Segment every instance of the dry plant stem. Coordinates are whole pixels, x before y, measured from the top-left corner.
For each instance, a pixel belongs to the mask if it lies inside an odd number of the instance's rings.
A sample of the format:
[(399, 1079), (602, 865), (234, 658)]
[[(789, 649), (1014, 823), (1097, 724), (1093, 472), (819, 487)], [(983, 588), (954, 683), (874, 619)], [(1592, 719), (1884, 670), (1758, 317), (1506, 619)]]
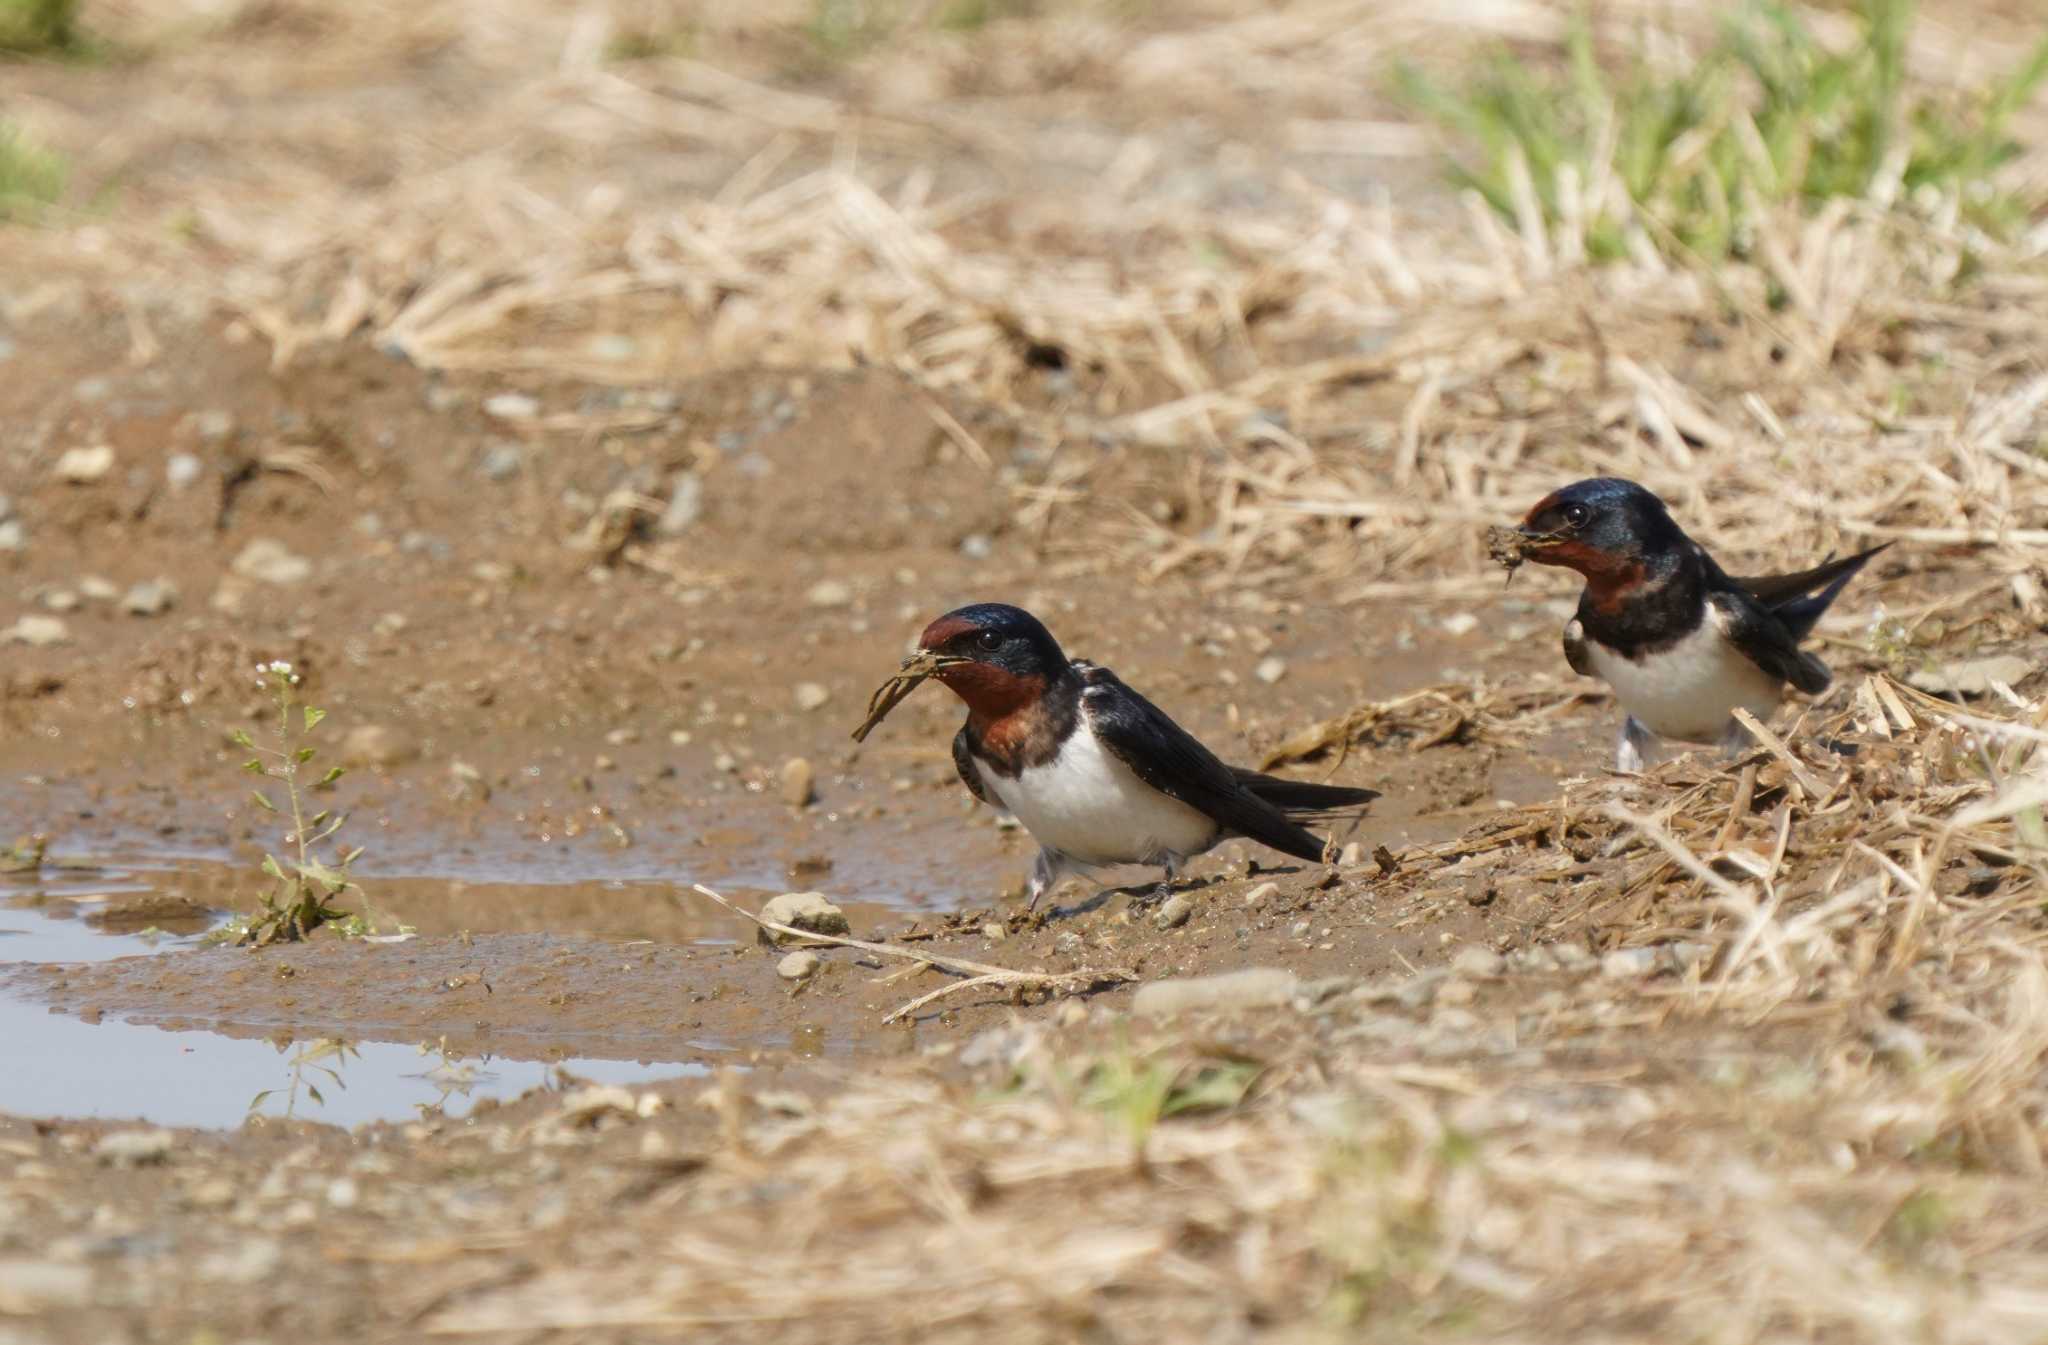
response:
[(854, 948), (884, 956), (894, 957), (971, 977), (908, 1002), (884, 1017), (883, 1023), (894, 1022), (939, 999), (978, 986), (1005, 986), (1016, 992), (1040, 989), (1057, 994), (1072, 994), (1138, 980), (1137, 973), (1120, 968), (1090, 969), (1066, 973), (1020, 971), (942, 954), (915, 951), (888, 944), (814, 932), (762, 919), (701, 884), (692, 884), (693, 890), (763, 929), (812, 942)]

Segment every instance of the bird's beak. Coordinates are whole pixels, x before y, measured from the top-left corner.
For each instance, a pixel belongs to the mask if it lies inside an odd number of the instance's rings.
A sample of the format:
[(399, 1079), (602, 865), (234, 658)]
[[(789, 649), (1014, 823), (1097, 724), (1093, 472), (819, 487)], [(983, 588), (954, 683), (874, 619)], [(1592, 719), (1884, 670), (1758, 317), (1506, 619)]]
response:
[(946, 668), (973, 662), (973, 660), (959, 655), (944, 653), (940, 651), (920, 648), (903, 661), (898, 676), (903, 677), (919, 677), (930, 676)]
[(1570, 539), (1571, 530), (1542, 531), (1523, 525), (1513, 530), (1523, 552), (1546, 549), (1558, 545)]

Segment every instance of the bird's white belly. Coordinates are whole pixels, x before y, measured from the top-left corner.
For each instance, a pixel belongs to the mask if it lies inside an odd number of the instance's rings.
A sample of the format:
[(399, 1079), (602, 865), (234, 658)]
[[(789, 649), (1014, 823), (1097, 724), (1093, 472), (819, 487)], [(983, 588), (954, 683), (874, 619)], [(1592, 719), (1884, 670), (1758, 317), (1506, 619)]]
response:
[(1657, 735), (1689, 741), (1712, 741), (1726, 732), (1732, 710), (1741, 707), (1766, 720), (1782, 700), (1782, 684), (1747, 659), (1724, 638), (1712, 621), (1703, 621), (1699, 630), (1670, 648), (1635, 659), (1626, 658), (1589, 639), (1586, 649), (1596, 673), (1611, 685), (1623, 709)]
[(1105, 749), (1084, 723), (1071, 735), (1053, 761), (1007, 778), (977, 761), (984, 783), (1041, 845), (1090, 865), (1155, 862), (1165, 855), (1185, 856), (1203, 852), (1214, 840), (1219, 828), (1207, 815), (1144, 784), (1124, 763)]

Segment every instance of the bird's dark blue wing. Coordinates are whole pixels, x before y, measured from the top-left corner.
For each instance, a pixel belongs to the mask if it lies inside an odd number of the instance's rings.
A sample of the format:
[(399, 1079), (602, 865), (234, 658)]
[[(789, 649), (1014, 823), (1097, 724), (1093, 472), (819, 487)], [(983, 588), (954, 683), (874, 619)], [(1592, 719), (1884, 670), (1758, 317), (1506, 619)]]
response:
[(1245, 787), (1233, 770), (1144, 697), (1129, 688), (1104, 667), (1088, 666), (1083, 701), (1086, 717), (1106, 749), (1126, 765), (1143, 783), (1204, 813), (1224, 828), (1301, 859), (1320, 860), (1325, 843)]
[(1708, 593), (1708, 618), (1735, 649), (1765, 672), (1812, 696), (1826, 690), (1832, 680), (1829, 670), (1814, 655), (1798, 650), (1798, 638), (1776, 615), (1745, 593), (1729, 589)]

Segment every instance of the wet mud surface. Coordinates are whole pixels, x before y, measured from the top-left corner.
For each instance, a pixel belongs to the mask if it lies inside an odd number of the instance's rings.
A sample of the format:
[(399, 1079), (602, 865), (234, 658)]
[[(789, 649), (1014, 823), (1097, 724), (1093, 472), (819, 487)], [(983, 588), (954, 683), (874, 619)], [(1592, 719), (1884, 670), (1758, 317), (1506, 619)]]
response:
[[(271, 1041), (385, 1043), (502, 1059), (709, 1063), (898, 1051), (1011, 1011), (1002, 997), (950, 999), (905, 1028), (880, 1019), (939, 979), (840, 949), (797, 991), (745, 925), (688, 890), (701, 881), (748, 906), (785, 889), (826, 892), (864, 937), (908, 935), (936, 952), (1052, 971), (1112, 965), (1145, 977), (1281, 960), (1312, 976), (1426, 966), (1456, 944), (1526, 938), (1537, 913), (1458, 902), (1396, 926), (1369, 862), (1332, 872), (1230, 844), (1194, 868), (1188, 924), (1162, 931), (1128, 891), (1070, 882), (1046, 920), (1025, 921), (1016, 902), (1032, 848), (959, 788), (947, 748), (960, 711), (939, 686), (924, 687), (862, 746), (847, 741), (868, 693), (929, 616), (970, 599), (1009, 599), (1041, 612), (1074, 653), (1109, 663), (1228, 756), (1247, 761), (1306, 723), (1464, 673), (1543, 665), (1560, 601), (1528, 584), (1452, 632), (1422, 608), (1329, 609), (1166, 581), (1136, 593), (1103, 581), (1117, 511), (1164, 489), (1139, 461), (1117, 466), (1050, 539), (1016, 529), (986, 466), (967, 460), (887, 371), (715, 378), (669, 390), (644, 432), (590, 445), (492, 418), (486, 389), (424, 377), (374, 350), (340, 347), (273, 375), (258, 343), (219, 323), (199, 324), (146, 371), (104, 362), (120, 325), (74, 312), (16, 355), (0, 415), (15, 427), (9, 492), (37, 526), (28, 549), (1, 560), (11, 612), (60, 620), (59, 640), (8, 647), (0, 696), (0, 813), (10, 834), (45, 834), (62, 892), (7, 878), (11, 905), (89, 914), (172, 936), (125, 957), (15, 941), (5, 993), (80, 1020)], [(414, 937), (249, 952), (185, 946), (192, 934), (250, 906), (281, 827), (249, 801), (231, 731), (264, 731), (256, 663), (288, 658), (328, 717), (316, 744), (354, 769), (333, 793), (378, 927)], [(1354, 750), (1331, 778), (1382, 790), (1351, 855), (1447, 838), (1507, 801), (1539, 800), (1602, 748), (1598, 709), (1581, 707), (1537, 743), (1451, 742)], [(686, 467), (703, 480), (701, 510), (675, 535), (640, 527), (618, 549), (588, 542), (597, 501), (621, 489), (655, 490)], [(60, 481), (46, 466), (55, 447), (88, 438), (113, 447), (116, 467), (90, 483)], [(176, 596), (146, 616), (106, 597), (155, 580)], [(304, 563), (271, 573), (245, 561), (252, 542), (273, 542)], [(782, 774), (799, 757), (816, 780), (806, 807), (786, 802)], [(542, 407), (575, 405), (589, 390), (538, 385)], [(478, 464), (513, 443), (519, 468), (500, 480)], [(1029, 477), (1022, 451), (994, 482)]]

